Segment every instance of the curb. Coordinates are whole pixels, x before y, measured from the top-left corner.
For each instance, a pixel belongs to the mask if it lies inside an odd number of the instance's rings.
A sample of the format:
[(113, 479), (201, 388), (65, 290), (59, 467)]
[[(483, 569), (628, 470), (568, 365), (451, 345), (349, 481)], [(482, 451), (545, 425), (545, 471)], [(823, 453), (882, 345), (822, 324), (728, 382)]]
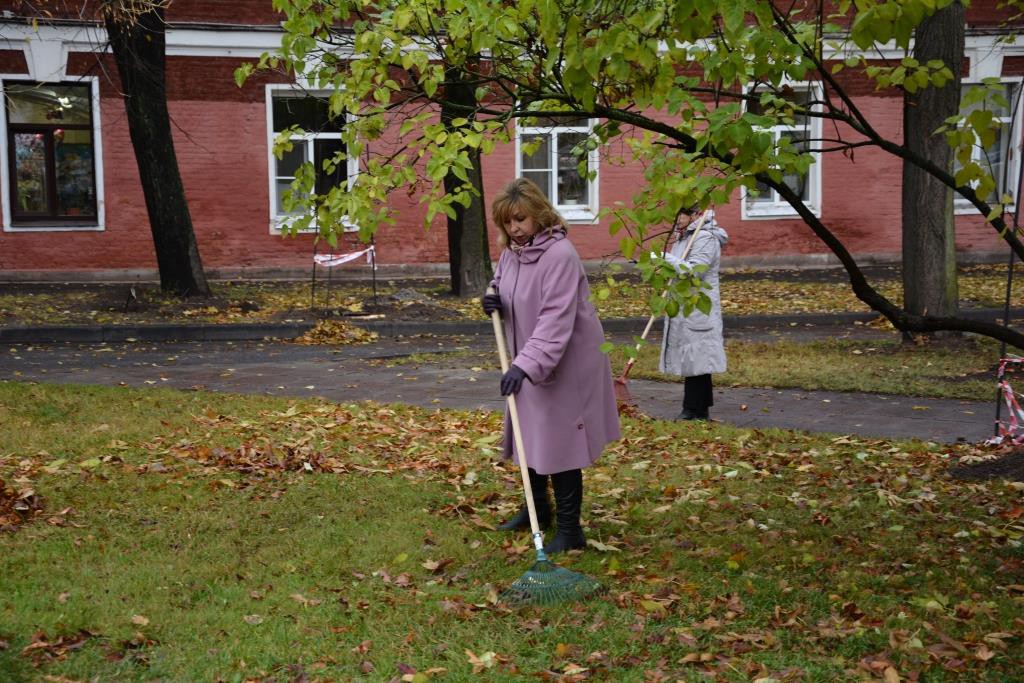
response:
[(0, 328), (0, 342), (24, 344), (29, 343), (91, 343), (145, 341), (157, 342), (176, 341), (244, 341), (268, 338), (294, 338), (300, 336), (313, 327), (313, 323), (284, 323), (280, 324), (242, 324), (208, 325), (170, 324), (139, 325), (53, 326)]
[[(0, 327), (0, 343), (17, 344), (50, 343), (101, 343), (141, 341), (156, 342), (185, 341), (248, 341), (266, 339), (295, 339), (314, 327), (314, 322), (289, 323), (180, 324)], [(764, 314), (740, 316), (723, 316), (723, 325), (728, 333), (728, 328), (785, 328), (804, 325), (847, 325), (875, 320), (880, 316), (873, 312), (845, 312), (839, 313)], [(421, 335), (484, 335), (492, 333), (490, 321), (437, 321), (429, 322), (364, 320), (349, 319), (354, 324), (385, 337)], [(639, 332), (647, 322), (646, 318), (605, 318), (601, 323), (606, 332)], [(972, 309), (959, 312), (960, 317), (975, 320), (1002, 320), (1003, 309)], [(1024, 318), (1024, 308), (1010, 309), (1011, 318)]]

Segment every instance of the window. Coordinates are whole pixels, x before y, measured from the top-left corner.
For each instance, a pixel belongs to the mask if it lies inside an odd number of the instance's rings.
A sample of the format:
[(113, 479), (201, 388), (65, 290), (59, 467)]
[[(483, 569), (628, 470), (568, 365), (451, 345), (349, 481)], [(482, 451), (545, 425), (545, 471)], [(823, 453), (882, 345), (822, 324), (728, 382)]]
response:
[[(566, 220), (572, 222), (594, 222), (597, 212), (597, 182), (579, 173), (579, 159), (571, 151), (590, 136), (591, 122), (585, 118), (539, 118), (533, 121), (533, 126), (519, 126), (517, 140), (517, 174), (536, 183)], [(596, 171), (598, 163), (596, 150), (586, 155), (588, 172)]]
[[(1017, 145), (1011, 144), (1011, 140), (1019, 140), (1021, 134), (1019, 113), (1021, 92), (1020, 83), (1005, 82), (999, 85), (999, 91), (1008, 106), (993, 102), (991, 96), (987, 96), (985, 100), (968, 105), (961, 111), (965, 115), (976, 109), (992, 110), (993, 120), (1002, 124), (993, 144), (987, 148), (982, 147), (979, 140), (972, 150), (972, 158), (991, 174), (996, 183), (996, 189), (988, 197), (982, 198), (989, 204), (998, 203), (1001, 197), (1006, 194), (1015, 199), (1015, 187), (1019, 174), (1020, 156), (1016, 153)], [(955, 208), (958, 213), (970, 213), (976, 210), (970, 202), (959, 195), (955, 194)], [(961, 93), (962, 100), (974, 89), (988, 87), (976, 84), (964, 84)], [(954, 161), (954, 169), (959, 170), (960, 166), (959, 161)], [(1011, 204), (1006, 210), (1013, 211), (1015, 207)]]
[(33, 229), (48, 228), (65, 229), (79, 227), (96, 228), (99, 224), (98, 177), (93, 109), (93, 89), (91, 83), (58, 84), (3, 81), (6, 168), (5, 227)]
[[(331, 159), (347, 148), (341, 137), (347, 119), (345, 115), (331, 116), (326, 95), (289, 89), (268, 89), (270, 102), (269, 159), (271, 190), (271, 231), (277, 231), (293, 217), (299, 214), (298, 210), (289, 211), (285, 206), (284, 198), (296, 176), (300, 166), (307, 162), (312, 164), (316, 174), (314, 190), (315, 194), (326, 194), (332, 187), (347, 186), (353, 181), (358, 170), (358, 159), (351, 156), (328, 173), (323, 167), (324, 160)], [(278, 134), (296, 125), (302, 130), (290, 136), (293, 147), (279, 159), (273, 154), (273, 143)]]
[[(795, 112), (791, 122), (778, 120), (773, 126), (764, 130), (770, 132), (777, 145), (784, 138), (798, 151), (813, 150), (820, 137), (820, 119)], [(743, 190), (743, 218), (768, 218), (790, 216), (797, 216), (796, 210), (775, 191), (764, 184), (758, 183), (756, 196)], [(820, 188), (821, 170), (820, 155), (814, 152), (814, 161), (805, 176), (794, 173), (783, 175), (783, 182), (802, 198), (805, 204), (817, 215), (820, 210)], [(817, 95), (818, 88), (812, 84), (791, 84), (785, 90), (785, 98), (806, 109), (812, 107)], [(764, 113), (760, 102), (746, 100), (747, 111), (757, 114)], [(749, 94), (756, 94), (756, 90), (751, 90)]]

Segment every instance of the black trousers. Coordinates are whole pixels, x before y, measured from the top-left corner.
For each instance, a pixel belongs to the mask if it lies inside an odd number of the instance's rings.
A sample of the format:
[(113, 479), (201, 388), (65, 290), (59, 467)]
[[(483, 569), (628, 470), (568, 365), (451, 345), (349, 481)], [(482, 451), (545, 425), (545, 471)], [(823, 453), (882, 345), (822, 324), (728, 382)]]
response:
[(699, 411), (705, 410), (713, 405), (713, 393), (712, 378), (711, 374), (705, 374), (701, 375), (684, 377), (684, 388), (683, 407), (690, 410)]

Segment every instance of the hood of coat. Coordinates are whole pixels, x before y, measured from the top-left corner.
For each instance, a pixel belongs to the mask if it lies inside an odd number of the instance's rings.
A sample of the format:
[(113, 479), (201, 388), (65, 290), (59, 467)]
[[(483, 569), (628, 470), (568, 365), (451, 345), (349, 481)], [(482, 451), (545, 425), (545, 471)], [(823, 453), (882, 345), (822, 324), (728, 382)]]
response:
[[(718, 240), (720, 247), (724, 247), (727, 243), (729, 238), (728, 233), (717, 222), (713, 216), (701, 229), (702, 231), (710, 234)], [(694, 231), (692, 227), (686, 230), (681, 241), (688, 240)]]
[(509, 248), (520, 263), (533, 263), (540, 259), (549, 248), (559, 241), (566, 238), (567, 232), (565, 227), (560, 226), (545, 230), (536, 234), (530, 243), (519, 250)]

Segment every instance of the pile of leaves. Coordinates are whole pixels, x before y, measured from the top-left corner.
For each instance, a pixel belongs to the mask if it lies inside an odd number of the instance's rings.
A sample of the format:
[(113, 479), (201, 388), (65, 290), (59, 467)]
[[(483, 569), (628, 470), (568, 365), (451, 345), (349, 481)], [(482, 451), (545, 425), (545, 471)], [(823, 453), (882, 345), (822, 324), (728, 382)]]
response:
[(41, 630), (33, 634), (31, 643), (22, 649), (22, 656), (30, 658), (37, 667), (46, 662), (58, 661), (66, 659), (68, 655), (85, 646), (89, 640), (98, 636), (84, 628), (73, 634), (61, 634), (51, 637)]
[(31, 519), (43, 511), (44, 505), (42, 498), (32, 488), (28, 487), (15, 488), (9, 484), (0, 476), (0, 532), (8, 532), (15, 531), (19, 525)]
[[(1024, 449), (1008, 440), (1004, 443), (991, 446), (978, 446), (964, 452), (960, 458), (956, 467), (950, 470), (950, 474), (959, 479), (971, 481), (994, 479), (1003, 479), (1024, 483)], [(1020, 519), (1024, 508), (1017, 507), (1013, 519)]]
[[(418, 411), (367, 404), (321, 405), (302, 412), (296, 406), (284, 412), (262, 413), (256, 421), (209, 413), (195, 417), (195, 424), (205, 431), (178, 440), (158, 438), (144, 446), (152, 458), (201, 463), (208, 472), (237, 472), (249, 479), (261, 479), (289, 472), (409, 474), (421, 479), (440, 480), (457, 486), (474, 465), (481, 466), (479, 455), (492, 456), (498, 453), (498, 425), (493, 414), (484, 412), (465, 413), (445, 411), (426, 417)], [(415, 419), (403, 420), (406, 415), (415, 415)], [(475, 482), (480, 474), (474, 473), (471, 478)]]
[(374, 342), (379, 336), (377, 332), (369, 331), (344, 320), (321, 320), (311, 330), (294, 340), (295, 343), (309, 345), (347, 345), (366, 344)]

